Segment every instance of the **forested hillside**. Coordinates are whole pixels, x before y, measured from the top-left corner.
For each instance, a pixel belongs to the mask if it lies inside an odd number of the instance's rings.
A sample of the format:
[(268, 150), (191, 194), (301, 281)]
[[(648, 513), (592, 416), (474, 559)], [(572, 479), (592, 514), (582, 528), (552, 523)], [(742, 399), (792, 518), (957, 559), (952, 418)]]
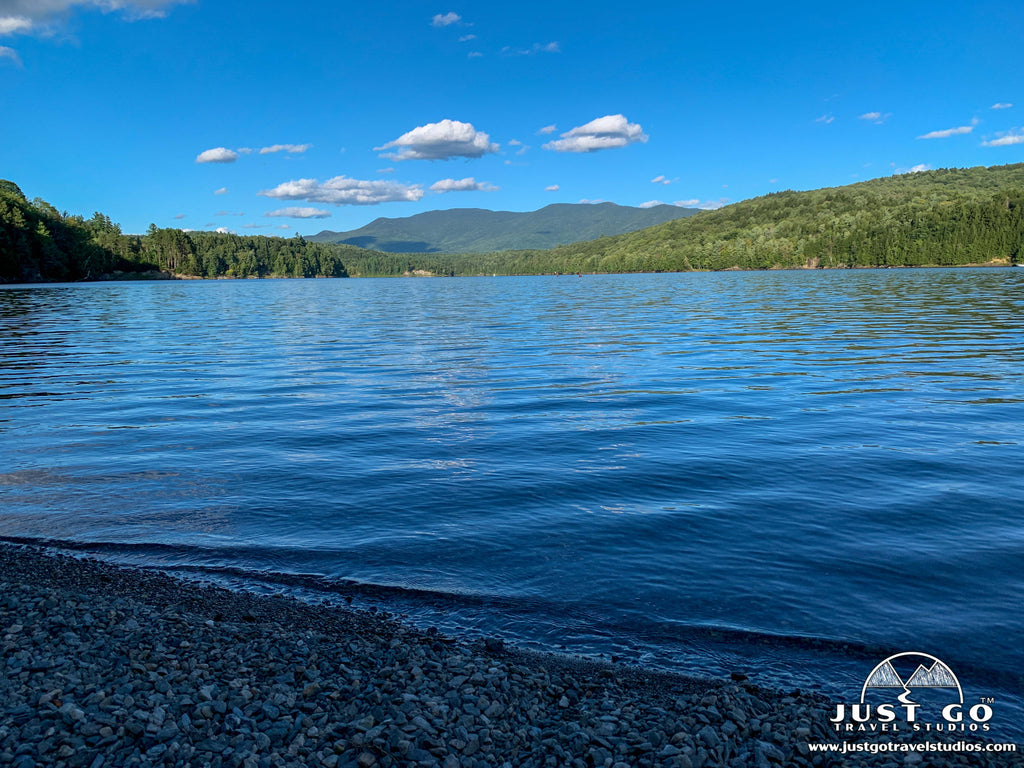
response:
[(883, 266), (946, 266), (1024, 261), (1024, 163), (990, 168), (952, 169), (893, 176), (847, 186), (803, 192), (783, 191), (630, 233), (543, 250), (506, 251), (478, 254), (382, 253), (352, 246), (310, 242), (298, 236), (289, 239), (150, 228), (146, 235), (126, 235), (105, 215), (97, 213), (90, 219), (63, 214), (42, 200), (28, 201), (15, 184), (0, 180), (0, 282), (96, 279), (118, 270), (131, 274), (153, 269), (193, 276), (360, 276), (516, 274)]
[(291, 277), (348, 276), (342, 259), (347, 253), (361, 250), (348, 246), (334, 246), (309, 242), (299, 237), (289, 239), (161, 229), (151, 225), (146, 235), (126, 235), (105, 215), (96, 212), (91, 219), (64, 214), (40, 198), (29, 201), (14, 182), (0, 180), (0, 282), (68, 281), (98, 279), (120, 272), (125, 276), (139, 275), (156, 270), (197, 277), (287, 276)]
[(345, 262), (353, 275), (399, 275), (416, 269), (439, 274), (536, 274), (540, 273), (669, 271), (814, 267), (943, 266), (1024, 261), (1024, 163), (997, 167), (941, 170), (893, 176), (842, 187), (803, 192), (783, 191), (627, 234), (540, 251), (535, 250), (472, 255), (358, 254)]
[(553, 204), (531, 212), (494, 211), (483, 209), (454, 209), (430, 211), (403, 218), (379, 218), (362, 228), (346, 232), (324, 231), (308, 239), (320, 242), (342, 243), (393, 253), (479, 253), (518, 249), (547, 249), (559, 245), (629, 232), (696, 214), (696, 210), (663, 204), (645, 208), (621, 206), (608, 202), (592, 204)]

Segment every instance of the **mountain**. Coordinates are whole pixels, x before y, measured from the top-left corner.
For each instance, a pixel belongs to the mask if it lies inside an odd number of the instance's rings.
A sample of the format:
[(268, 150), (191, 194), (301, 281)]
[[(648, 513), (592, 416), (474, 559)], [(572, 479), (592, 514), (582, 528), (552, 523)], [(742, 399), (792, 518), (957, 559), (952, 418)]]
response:
[(552, 249), (463, 254), (353, 254), (344, 261), (351, 274), (358, 276), (416, 274), (448, 275), (642, 272), (745, 269), (907, 266), (940, 266), (1024, 263), (1024, 164), (940, 170), (890, 176), (841, 187), (804, 191), (778, 192), (629, 233), (559, 246)]
[(393, 253), (482, 253), (505, 250), (540, 249), (634, 231), (669, 221), (694, 215), (698, 211), (669, 205), (659, 205), (647, 208), (626, 207), (607, 202), (596, 204), (553, 204), (532, 212), (493, 211), (482, 209), (456, 209), (432, 211), (403, 218), (379, 218), (359, 229), (345, 232), (323, 231), (306, 239), (316, 242), (339, 243)]
[(1014, 264), (1024, 261), (1024, 163), (1000, 166), (934, 170), (890, 176), (841, 187), (801, 192), (785, 191), (743, 201), (716, 210), (614, 237), (562, 246), (540, 254), (518, 255), (521, 270), (551, 263), (553, 272), (616, 272), (837, 267), (946, 266), (976, 264)]

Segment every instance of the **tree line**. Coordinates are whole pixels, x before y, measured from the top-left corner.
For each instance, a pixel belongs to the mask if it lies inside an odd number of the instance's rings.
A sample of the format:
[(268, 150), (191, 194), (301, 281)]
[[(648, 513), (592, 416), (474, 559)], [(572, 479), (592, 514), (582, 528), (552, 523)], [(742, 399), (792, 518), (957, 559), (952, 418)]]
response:
[(29, 201), (15, 183), (0, 179), (0, 282), (73, 281), (137, 275), (158, 271), (197, 277), (347, 277), (343, 258), (347, 252), (362, 250), (353, 247), (308, 242), (300, 236), (288, 238), (196, 232), (150, 226), (145, 235), (123, 234), (120, 226), (98, 211), (90, 219), (61, 212), (40, 198)]
[(62, 214), (39, 198), (29, 202), (14, 183), (0, 181), (0, 281), (96, 279), (117, 270), (134, 274), (153, 269), (200, 277), (339, 276), (397, 276), (426, 273), (438, 276), (642, 272), (743, 269), (915, 266), (947, 266), (1024, 261), (1024, 163), (988, 168), (950, 169), (898, 175), (846, 186), (802, 192), (782, 191), (634, 232), (548, 249), (472, 254), (396, 254), (293, 238), (233, 235), (151, 227), (145, 235), (126, 235), (105, 215), (97, 213), (90, 219)]

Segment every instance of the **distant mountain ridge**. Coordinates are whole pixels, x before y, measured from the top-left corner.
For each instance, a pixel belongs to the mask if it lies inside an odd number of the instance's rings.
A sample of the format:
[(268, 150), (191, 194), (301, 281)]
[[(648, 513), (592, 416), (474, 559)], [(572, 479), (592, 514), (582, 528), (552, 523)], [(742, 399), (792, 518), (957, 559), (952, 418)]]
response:
[(545, 249), (560, 245), (627, 233), (695, 214), (697, 210), (662, 204), (646, 208), (622, 206), (606, 202), (593, 204), (553, 204), (532, 212), (495, 211), (471, 208), (430, 211), (403, 218), (379, 218), (361, 228), (345, 232), (323, 231), (306, 239), (314, 242), (339, 243), (393, 253), (481, 253), (508, 250)]

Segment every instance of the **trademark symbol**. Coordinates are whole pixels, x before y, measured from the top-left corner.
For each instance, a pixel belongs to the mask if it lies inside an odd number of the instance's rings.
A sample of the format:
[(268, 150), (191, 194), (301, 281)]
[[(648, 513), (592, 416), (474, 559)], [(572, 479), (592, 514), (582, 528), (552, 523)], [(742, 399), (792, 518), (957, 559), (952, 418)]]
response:
[(994, 698), (992, 697), (979, 697), (980, 702), (983, 704), (993, 704), (994, 702)]

